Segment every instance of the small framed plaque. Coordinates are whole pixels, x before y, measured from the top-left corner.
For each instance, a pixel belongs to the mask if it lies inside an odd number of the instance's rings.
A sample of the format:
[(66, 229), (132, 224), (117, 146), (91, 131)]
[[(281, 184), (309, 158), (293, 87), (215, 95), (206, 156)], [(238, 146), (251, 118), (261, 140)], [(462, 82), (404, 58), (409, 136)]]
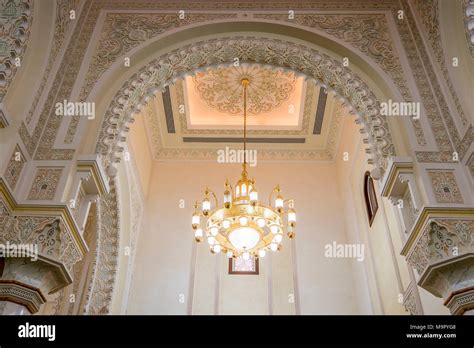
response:
[(229, 274), (240, 275), (259, 275), (259, 259), (254, 257), (250, 257), (247, 261), (241, 256), (235, 258), (229, 258)]

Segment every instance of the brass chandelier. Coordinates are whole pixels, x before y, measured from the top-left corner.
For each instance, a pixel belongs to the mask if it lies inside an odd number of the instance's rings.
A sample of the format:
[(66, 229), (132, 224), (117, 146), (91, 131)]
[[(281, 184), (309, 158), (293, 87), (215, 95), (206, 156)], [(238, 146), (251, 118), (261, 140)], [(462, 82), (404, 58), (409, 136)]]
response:
[(268, 207), (259, 202), (255, 180), (248, 178), (246, 157), (247, 149), (246, 145), (247, 89), (249, 82), (248, 77), (241, 80), (243, 88), (244, 112), (244, 157), (242, 175), (241, 179), (237, 182), (234, 189), (226, 179), (223, 197), (223, 207), (219, 207), (216, 195), (209, 188), (205, 188), (204, 197), (200, 207), (197, 201), (195, 205), (195, 210), (192, 216), (192, 227), (194, 231), (196, 241), (201, 242), (206, 236), (211, 253), (226, 253), (228, 258), (241, 257), (247, 261), (251, 257), (264, 257), (267, 251), (276, 251), (281, 250), (284, 231), (286, 226), (287, 236), (291, 239), (295, 237), (296, 214), (293, 200), (284, 200), (279, 185), (274, 188), (270, 194)]

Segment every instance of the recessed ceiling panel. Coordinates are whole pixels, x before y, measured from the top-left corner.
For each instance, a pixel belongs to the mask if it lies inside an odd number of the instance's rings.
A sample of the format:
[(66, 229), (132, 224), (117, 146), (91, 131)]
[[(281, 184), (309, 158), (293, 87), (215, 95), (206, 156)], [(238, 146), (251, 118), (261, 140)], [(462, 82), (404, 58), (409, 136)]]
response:
[(258, 129), (293, 130), (302, 128), (305, 78), (296, 76), (293, 72), (280, 69), (270, 69), (254, 64), (236, 67), (218, 68), (196, 73), (195, 75), (186, 77), (184, 85), (185, 89), (185, 97), (187, 104), (187, 129), (235, 129), (242, 128), (243, 118), (243, 99), (242, 78), (248, 78), (250, 82), (247, 95), (248, 129)]

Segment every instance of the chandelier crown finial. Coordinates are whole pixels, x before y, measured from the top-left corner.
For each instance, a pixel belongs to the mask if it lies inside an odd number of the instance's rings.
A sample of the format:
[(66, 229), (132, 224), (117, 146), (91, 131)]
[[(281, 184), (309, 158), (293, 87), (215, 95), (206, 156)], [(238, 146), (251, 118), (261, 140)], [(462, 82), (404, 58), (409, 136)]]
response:
[(243, 179), (247, 179), (247, 173), (248, 175), (247, 168), (245, 161), (242, 166), (243, 168), (242, 173), (242, 177)]

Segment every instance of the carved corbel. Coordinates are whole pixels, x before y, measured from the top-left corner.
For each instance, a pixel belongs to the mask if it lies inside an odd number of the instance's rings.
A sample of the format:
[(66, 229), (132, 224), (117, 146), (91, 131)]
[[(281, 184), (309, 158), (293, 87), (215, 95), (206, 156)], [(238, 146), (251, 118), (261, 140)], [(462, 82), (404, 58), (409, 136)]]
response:
[(109, 192), (108, 178), (103, 168), (101, 158), (97, 155), (92, 156), (81, 156), (77, 161), (77, 168), (73, 184), (71, 197), (68, 203), (68, 206), (71, 211), (82, 234), (84, 229), (91, 204), (97, 200), (97, 198), (104, 194)]
[(397, 218), (404, 233), (402, 239), (406, 239), (405, 234), (409, 234), (413, 226), (422, 207), (422, 202), (418, 190), (414, 173), (413, 164), (411, 158), (395, 157), (390, 160), (386, 174), (382, 181), (382, 196), (387, 198), (396, 206)]

